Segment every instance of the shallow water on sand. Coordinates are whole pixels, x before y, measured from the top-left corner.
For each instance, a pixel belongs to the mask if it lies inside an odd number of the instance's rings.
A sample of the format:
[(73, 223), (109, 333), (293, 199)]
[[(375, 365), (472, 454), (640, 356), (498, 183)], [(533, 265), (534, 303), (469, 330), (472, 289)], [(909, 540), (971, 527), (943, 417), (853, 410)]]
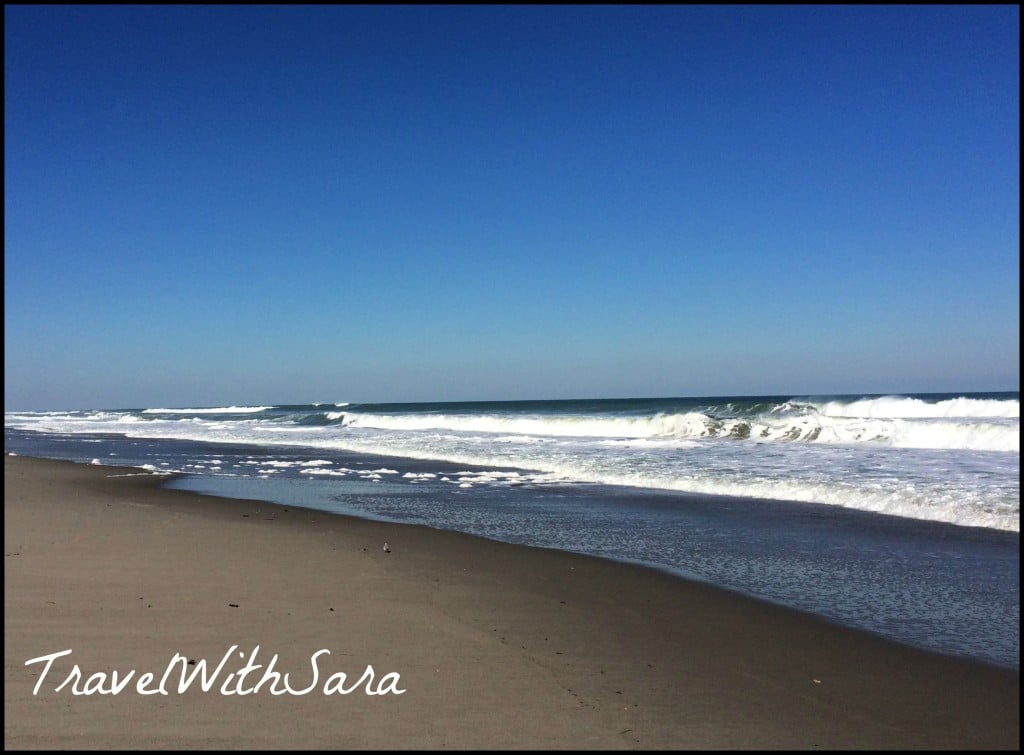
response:
[[(570, 551), (644, 564), (819, 615), (909, 644), (1019, 668), (1019, 533), (902, 518), (814, 504), (665, 492), (599, 485), (523, 483), (530, 477), (512, 469), (476, 468), (442, 462), (371, 456), (320, 449), (276, 448), (101, 436), (62, 437), (6, 431), (5, 450), (32, 455), (191, 472), (169, 483), (172, 487), (225, 496), (259, 499), (364, 517), (457, 530), (498, 540)], [(255, 471), (277, 470), (263, 479)]]

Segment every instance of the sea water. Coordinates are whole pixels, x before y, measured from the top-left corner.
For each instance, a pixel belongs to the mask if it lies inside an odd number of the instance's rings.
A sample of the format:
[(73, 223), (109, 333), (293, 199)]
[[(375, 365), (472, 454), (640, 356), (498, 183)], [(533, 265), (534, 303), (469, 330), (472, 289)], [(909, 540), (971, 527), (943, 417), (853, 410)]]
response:
[(396, 404), (318, 404), (5, 413), (5, 451), (187, 474), (171, 485), (222, 495), (262, 499), (385, 520), (420, 523), (508, 541), (646, 564), (807, 611), (918, 646), (1019, 668), (1019, 393), (805, 397), (793, 396)]

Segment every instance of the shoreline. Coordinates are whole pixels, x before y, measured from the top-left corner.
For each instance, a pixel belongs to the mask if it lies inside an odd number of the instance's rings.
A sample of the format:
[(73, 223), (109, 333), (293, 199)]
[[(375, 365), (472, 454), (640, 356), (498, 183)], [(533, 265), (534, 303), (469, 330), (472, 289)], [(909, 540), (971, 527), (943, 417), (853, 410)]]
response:
[[(105, 747), (557, 748), (981, 748), (1016, 749), (1019, 745), (1019, 672), (916, 649), (802, 613), (642, 566), (553, 550), (508, 544), (421, 525), (384, 522), (259, 501), (220, 498), (161, 487), (168, 479), (119, 468), (5, 455), (5, 746), (18, 748)], [(177, 652), (215, 665), (233, 645), (248, 656), (258, 645), (261, 664), (279, 653), (278, 668), (309, 684), (310, 656), (323, 648), (321, 679), (342, 670), (352, 683), (371, 664), (378, 675), (400, 673), (403, 695), (281, 695), (233, 696), (191, 688), (183, 694), (144, 696), (130, 686), (117, 696), (79, 695), (42, 686), (23, 661), (72, 647), (73, 654), (53, 661), (54, 687), (77, 662), (86, 676), (103, 670), (162, 670)]]

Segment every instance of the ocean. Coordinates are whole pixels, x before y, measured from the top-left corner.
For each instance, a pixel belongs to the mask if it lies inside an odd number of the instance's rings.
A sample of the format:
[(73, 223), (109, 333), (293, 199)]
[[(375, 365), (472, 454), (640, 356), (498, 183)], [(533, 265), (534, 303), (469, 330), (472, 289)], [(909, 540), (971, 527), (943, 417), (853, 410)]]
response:
[(293, 405), (5, 412), (5, 452), (139, 468), (142, 474), (180, 474), (168, 486), (224, 496), (252, 498), (370, 518), (458, 530), (502, 541), (566, 550), (649, 566), (812, 613), (919, 647), (1019, 669), (1019, 392), (841, 396), (712, 397), (393, 404), (320, 403)]

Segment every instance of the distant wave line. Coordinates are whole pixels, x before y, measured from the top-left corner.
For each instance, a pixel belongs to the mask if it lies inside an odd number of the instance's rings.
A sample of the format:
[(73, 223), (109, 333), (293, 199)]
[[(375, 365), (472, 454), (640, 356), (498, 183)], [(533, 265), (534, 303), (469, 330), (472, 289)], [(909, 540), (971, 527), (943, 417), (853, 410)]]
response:
[(150, 408), (142, 411), (143, 414), (200, 414), (255, 413), (265, 411), (275, 407), (269, 406), (253, 406), (247, 407), (232, 406), (228, 407), (198, 408)]

